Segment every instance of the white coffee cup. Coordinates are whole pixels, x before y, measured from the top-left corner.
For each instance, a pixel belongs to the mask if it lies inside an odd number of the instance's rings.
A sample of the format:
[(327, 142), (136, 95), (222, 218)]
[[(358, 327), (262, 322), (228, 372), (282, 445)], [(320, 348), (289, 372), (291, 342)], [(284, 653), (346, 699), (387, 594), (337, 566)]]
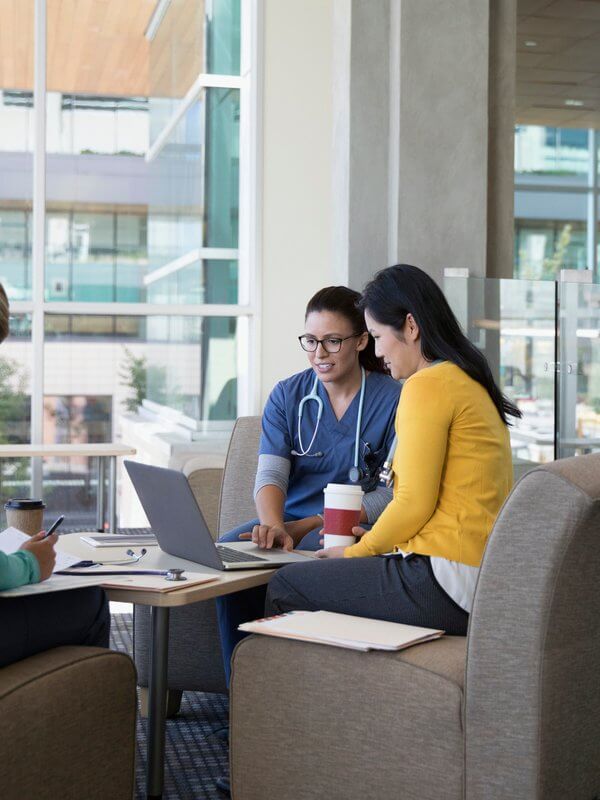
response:
[(323, 528), (325, 548), (337, 546), (349, 546), (355, 543), (356, 538), (352, 533), (352, 528), (359, 525), (362, 502), (364, 493), (359, 485), (333, 484), (329, 483), (324, 490), (324, 523)]

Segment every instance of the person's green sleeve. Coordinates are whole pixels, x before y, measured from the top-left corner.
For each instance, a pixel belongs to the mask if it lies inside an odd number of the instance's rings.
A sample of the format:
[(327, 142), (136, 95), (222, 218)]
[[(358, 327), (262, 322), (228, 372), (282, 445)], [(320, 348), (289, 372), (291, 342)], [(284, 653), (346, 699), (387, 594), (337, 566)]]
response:
[(40, 578), (39, 564), (35, 556), (31, 553), (25, 550), (21, 550), (9, 555), (0, 552), (0, 590), (5, 590), (28, 584), (39, 582)]

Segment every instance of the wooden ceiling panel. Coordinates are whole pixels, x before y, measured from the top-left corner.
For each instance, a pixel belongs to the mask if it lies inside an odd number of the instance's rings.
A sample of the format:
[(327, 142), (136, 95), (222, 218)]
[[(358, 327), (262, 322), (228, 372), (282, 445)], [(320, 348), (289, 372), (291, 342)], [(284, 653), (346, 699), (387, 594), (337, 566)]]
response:
[(574, 85), (583, 84), (596, 78), (596, 73), (571, 70), (558, 70), (531, 68), (520, 68), (518, 71), (518, 79), (526, 82), (530, 82), (542, 84), (547, 82), (554, 83)]
[(542, 97), (550, 97), (559, 95), (563, 91), (570, 91), (570, 87), (564, 87), (559, 84), (549, 83), (544, 83), (542, 84), (518, 81), (516, 90), (517, 96)]
[[(149, 91), (149, 42), (145, 39), (144, 34), (157, 0), (47, 0), (47, 85), (49, 90), (65, 93), (119, 96), (147, 96)], [(0, 88), (29, 90), (33, 89), (33, 0), (0, 0)]]
[(184, 96), (197, 76), (204, 69), (204, 23), (205, 17), (204, 0), (172, 0), (151, 45), (149, 92), (152, 97), (165, 97), (180, 98)]
[(518, 17), (518, 29), (520, 34), (527, 37), (532, 36), (563, 36), (568, 29), (569, 36), (584, 37), (596, 34), (600, 32), (600, 22), (593, 22), (589, 20), (571, 19), (567, 19), (556, 17), (551, 17), (531, 16), (531, 17)]
[(597, 0), (555, 0), (555, 2), (551, 2), (544, 10), (543, 16), (554, 17), (561, 17), (567, 19), (574, 18), (572, 19), (600, 21), (600, 2)]
[(33, 85), (33, 0), (0, 0), (0, 18), (2, 22), (0, 26), (0, 88), (20, 88), (31, 89)]

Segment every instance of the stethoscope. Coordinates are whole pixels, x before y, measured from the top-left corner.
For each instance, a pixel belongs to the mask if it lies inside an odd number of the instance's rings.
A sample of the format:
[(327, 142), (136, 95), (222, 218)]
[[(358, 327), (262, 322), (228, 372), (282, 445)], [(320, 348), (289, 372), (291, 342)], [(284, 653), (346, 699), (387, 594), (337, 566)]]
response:
[[(321, 451), (314, 453), (310, 452), (316, 438), (324, 408), (323, 400), (318, 395), (319, 378), (316, 376), (310, 393), (301, 399), (298, 407), (297, 428), (297, 435), (300, 449), (291, 451), (292, 455), (301, 457), (320, 458), (325, 454)], [(349, 471), (349, 480), (356, 484), (364, 478), (364, 472), (359, 466), (360, 435), (362, 424), (362, 420), (366, 379), (365, 369), (361, 366), (361, 384), (355, 436), (354, 456), (353, 465)], [(317, 404), (317, 417), (314, 430), (308, 447), (304, 447), (301, 430), (302, 418), (305, 406), (312, 400)]]
[(393, 459), (397, 445), (397, 436), (394, 436), (391, 446), (379, 474), (379, 483), (387, 487), (391, 486), (394, 478), (393, 467)]
[(134, 551), (130, 549), (126, 550), (127, 559), (104, 561), (98, 561), (86, 560), (78, 562), (68, 569), (61, 571), (56, 574), (75, 575), (150, 575), (161, 576), (170, 581), (184, 581), (188, 579), (183, 576), (184, 570), (179, 568), (172, 568), (164, 570), (142, 569), (122, 570), (100, 569), (95, 569), (95, 567), (117, 566), (123, 566), (137, 564), (147, 552), (147, 548), (142, 548), (139, 555), (136, 555)]

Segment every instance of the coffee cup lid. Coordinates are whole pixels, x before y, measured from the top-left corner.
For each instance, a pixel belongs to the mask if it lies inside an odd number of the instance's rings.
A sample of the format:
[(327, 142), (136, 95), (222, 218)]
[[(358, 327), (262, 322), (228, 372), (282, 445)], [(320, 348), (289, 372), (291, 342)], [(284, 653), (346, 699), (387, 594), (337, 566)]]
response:
[(350, 484), (336, 484), (330, 483), (325, 487), (324, 492), (335, 492), (343, 494), (355, 494), (360, 493), (362, 496), (363, 491), (360, 485)]
[(7, 510), (24, 510), (26, 511), (42, 509), (46, 507), (42, 500), (30, 498), (15, 498), (7, 501), (4, 507)]

